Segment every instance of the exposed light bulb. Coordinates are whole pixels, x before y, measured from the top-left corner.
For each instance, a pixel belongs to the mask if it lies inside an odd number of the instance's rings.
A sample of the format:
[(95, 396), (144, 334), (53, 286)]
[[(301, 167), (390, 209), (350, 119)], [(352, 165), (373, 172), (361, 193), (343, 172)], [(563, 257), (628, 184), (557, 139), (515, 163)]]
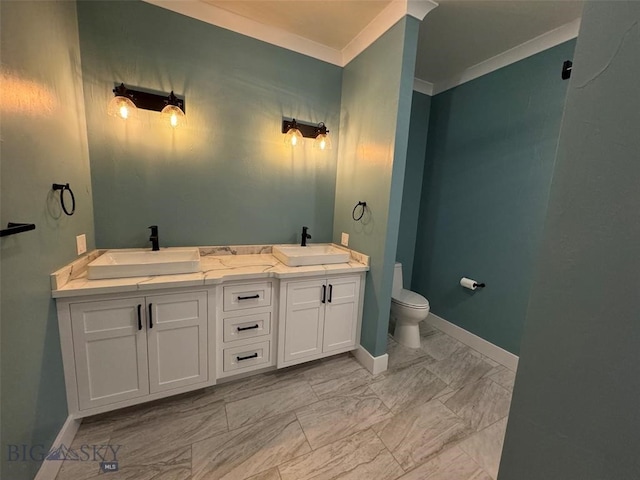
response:
[(174, 128), (186, 125), (186, 118), (184, 113), (181, 108), (176, 105), (168, 105), (163, 108), (162, 113), (163, 118), (167, 119), (170, 126)]
[(297, 144), (297, 137), (294, 135), (292, 135), (291, 138), (291, 144), (292, 146), (296, 146)]
[(110, 101), (107, 109), (107, 113), (112, 116), (114, 116), (123, 120), (127, 120), (136, 117), (137, 108), (135, 104), (128, 98), (124, 96), (117, 95)]
[(319, 133), (315, 139), (313, 144), (314, 148), (316, 148), (320, 150), (327, 150), (331, 149), (331, 140), (328, 134), (326, 133)]

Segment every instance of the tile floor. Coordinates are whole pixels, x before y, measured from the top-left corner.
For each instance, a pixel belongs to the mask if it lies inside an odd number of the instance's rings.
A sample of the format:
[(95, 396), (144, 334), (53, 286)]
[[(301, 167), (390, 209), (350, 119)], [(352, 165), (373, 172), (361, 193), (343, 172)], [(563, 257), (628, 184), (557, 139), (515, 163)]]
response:
[[(119, 471), (106, 474), (109, 480), (245, 480), (365, 479), (372, 480), (488, 480), (496, 479), (515, 374), (443, 333), (425, 324), (421, 331), (422, 348), (410, 350), (389, 339), (389, 370), (376, 376), (370, 375), (352, 356), (345, 354), (312, 363), (259, 375), (172, 398), (87, 419), (83, 422), (71, 449), (82, 452), (82, 445), (120, 445), (117, 455)], [(99, 475), (98, 462), (66, 460), (56, 480), (90, 479)]]

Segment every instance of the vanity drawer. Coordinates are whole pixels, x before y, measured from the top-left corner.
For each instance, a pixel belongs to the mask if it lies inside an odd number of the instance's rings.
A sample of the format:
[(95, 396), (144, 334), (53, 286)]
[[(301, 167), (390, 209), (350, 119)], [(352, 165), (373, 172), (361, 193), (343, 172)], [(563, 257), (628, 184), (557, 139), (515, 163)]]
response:
[(271, 282), (256, 283), (227, 286), (223, 287), (223, 311), (227, 312), (231, 311), (261, 307), (266, 307), (271, 305), (272, 287)]
[(223, 372), (229, 372), (239, 370), (243, 370), (248, 367), (265, 366), (270, 363), (270, 341), (265, 341), (249, 345), (223, 349)]
[(270, 334), (271, 318), (271, 312), (264, 312), (255, 314), (236, 317), (225, 318), (223, 321), (223, 342), (231, 342), (242, 339), (262, 336)]

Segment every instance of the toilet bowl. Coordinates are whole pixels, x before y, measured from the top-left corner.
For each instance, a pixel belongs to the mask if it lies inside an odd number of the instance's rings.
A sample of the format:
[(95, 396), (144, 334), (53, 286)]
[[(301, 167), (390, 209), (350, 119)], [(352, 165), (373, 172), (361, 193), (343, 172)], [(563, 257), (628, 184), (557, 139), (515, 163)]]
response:
[(395, 322), (395, 328), (393, 337), (398, 343), (411, 348), (420, 348), (420, 340), (419, 323), (423, 320), (427, 318), (429, 311), (429, 302), (421, 295), (415, 292), (403, 288), (402, 267), (401, 263), (396, 263), (394, 271), (390, 316)]

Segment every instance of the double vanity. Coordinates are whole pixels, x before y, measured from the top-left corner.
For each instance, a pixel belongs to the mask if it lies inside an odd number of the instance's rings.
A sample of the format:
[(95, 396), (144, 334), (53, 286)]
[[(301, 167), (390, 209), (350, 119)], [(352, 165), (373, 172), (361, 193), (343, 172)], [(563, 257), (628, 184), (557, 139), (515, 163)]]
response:
[(218, 382), (297, 364), (357, 349), (359, 344), (365, 276), (369, 266), (369, 257), (335, 245), (312, 245), (305, 247), (287, 245), (183, 248), (166, 248), (156, 252), (140, 249), (95, 251), (52, 274), (53, 297), (56, 298), (69, 413), (79, 418), (214, 385)]

